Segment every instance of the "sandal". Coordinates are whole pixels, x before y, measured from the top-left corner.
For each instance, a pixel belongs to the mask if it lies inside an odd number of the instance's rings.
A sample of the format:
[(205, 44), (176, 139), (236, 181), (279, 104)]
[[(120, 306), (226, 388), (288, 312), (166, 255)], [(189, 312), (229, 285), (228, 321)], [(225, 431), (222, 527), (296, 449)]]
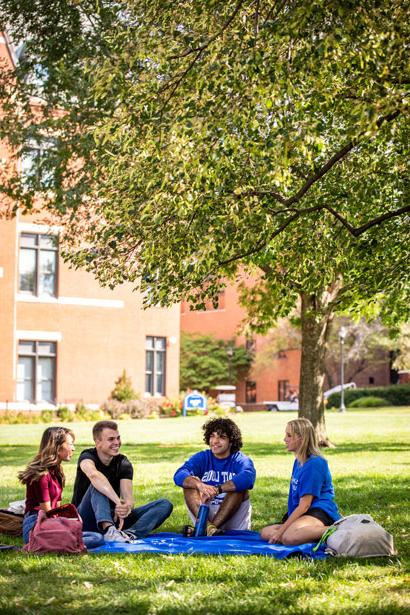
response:
[(224, 535), (225, 533), (225, 531), (221, 529), (218, 529), (214, 524), (210, 523), (208, 523), (207, 530), (207, 535), (208, 537)]

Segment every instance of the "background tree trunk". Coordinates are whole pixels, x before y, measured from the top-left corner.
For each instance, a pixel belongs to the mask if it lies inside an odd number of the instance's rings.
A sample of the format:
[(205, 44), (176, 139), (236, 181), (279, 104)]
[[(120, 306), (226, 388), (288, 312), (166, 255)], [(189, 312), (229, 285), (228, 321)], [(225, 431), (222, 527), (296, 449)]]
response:
[(316, 295), (310, 295), (302, 293), (301, 298), (302, 350), (301, 357), (299, 403), (299, 417), (309, 418), (315, 428), (321, 446), (333, 446), (328, 438), (326, 430), (324, 410), (323, 388), (325, 375), (325, 366), (326, 344), (333, 312), (326, 309), (328, 294), (324, 302)]

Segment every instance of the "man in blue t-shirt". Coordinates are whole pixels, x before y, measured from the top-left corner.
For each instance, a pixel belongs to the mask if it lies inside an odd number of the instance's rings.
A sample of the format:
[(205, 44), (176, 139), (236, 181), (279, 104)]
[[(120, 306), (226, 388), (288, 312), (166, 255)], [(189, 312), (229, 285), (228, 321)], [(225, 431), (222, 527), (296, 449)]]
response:
[(210, 510), (208, 519), (207, 536), (213, 535), (225, 529), (232, 529), (239, 530), (250, 529), (252, 508), (249, 499), (249, 490), (253, 488), (256, 476), (255, 468), (251, 459), (239, 451), (242, 446), (242, 436), (238, 427), (230, 418), (213, 418), (203, 425), (205, 443), (209, 445), (209, 449), (196, 453), (177, 470), (174, 476), (175, 484), (183, 488), (185, 501), (192, 520), (194, 523), (201, 503), (208, 503)]

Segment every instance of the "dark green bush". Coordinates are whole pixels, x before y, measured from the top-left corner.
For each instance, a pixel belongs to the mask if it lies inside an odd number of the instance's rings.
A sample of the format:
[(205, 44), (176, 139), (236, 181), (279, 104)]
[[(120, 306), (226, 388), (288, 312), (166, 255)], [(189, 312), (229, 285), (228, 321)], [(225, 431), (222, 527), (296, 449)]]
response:
[(362, 397), (357, 399), (350, 403), (348, 407), (353, 408), (357, 408), (364, 407), (362, 408), (373, 407), (385, 407), (390, 405), (385, 399), (379, 397), (373, 396), (369, 396), (367, 397)]
[[(410, 405), (410, 385), (393, 385), (385, 387), (359, 388), (355, 389), (349, 389), (344, 392), (344, 396), (346, 406), (351, 406), (351, 403), (356, 400), (365, 397), (379, 397), (386, 400), (387, 405), (398, 406), (403, 406)], [(334, 407), (337, 408), (340, 406), (340, 392), (329, 395), (328, 402), (328, 408)]]

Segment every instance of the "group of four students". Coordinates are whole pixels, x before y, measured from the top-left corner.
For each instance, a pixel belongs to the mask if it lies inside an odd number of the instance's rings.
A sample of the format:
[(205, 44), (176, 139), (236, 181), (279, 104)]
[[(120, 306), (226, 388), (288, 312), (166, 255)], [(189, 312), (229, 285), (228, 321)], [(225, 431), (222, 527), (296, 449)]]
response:
[[(171, 514), (173, 507), (168, 499), (160, 499), (135, 508), (133, 496), (133, 466), (126, 456), (120, 453), (121, 441), (117, 423), (103, 419), (93, 426), (94, 447), (84, 450), (79, 456), (72, 500), (82, 518), (84, 531), (97, 533), (106, 542), (130, 542), (145, 537), (162, 524)], [(230, 418), (212, 418), (203, 425), (204, 439), (209, 448), (192, 455), (174, 474), (174, 483), (182, 489), (189, 514), (194, 524), (201, 504), (209, 504), (207, 535), (212, 536), (227, 530), (247, 530), (251, 528), (252, 509), (249, 494), (255, 483), (256, 473), (252, 460), (242, 452), (242, 437), (238, 426)], [(328, 527), (341, 517), (334, 499), (334, 490), (327, 462), (321, 455), (313, 426), (306, 418), (288, 421), (284, 440), (287, 450), (295, 455), (289, 491), (287, 512), (281, 522), (265, 526), (260, 533), (262, 538), (270, 543), (281, 543), (285, 545), (295, 545), (319, 540)], [(23, 540), (27, 543), (40, 510), (48, 511), (60, 506), (65, 480), (62, 463), (71, 459), (74, 449), (75, 434), (67, 427), (48, 427), (43, 434), (37, 455), (19, 475), (19, 479), (26, 487), (26, 507), (23, 522)], [(192, 526), (186, 526), (188, 536), (192, 531)]]

